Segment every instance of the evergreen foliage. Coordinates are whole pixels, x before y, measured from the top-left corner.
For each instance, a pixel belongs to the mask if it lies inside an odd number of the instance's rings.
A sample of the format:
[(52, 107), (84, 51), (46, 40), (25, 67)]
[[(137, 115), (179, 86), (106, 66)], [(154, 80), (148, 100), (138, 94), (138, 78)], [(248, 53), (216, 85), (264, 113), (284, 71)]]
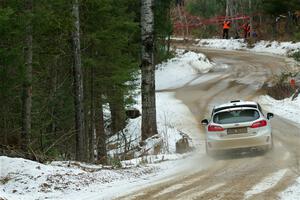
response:
[[(72, 15), (72, 1), (50, 0), (44, 0), (34, 1), (32, 12), (27, 14), (24, 9), (25, 1), (3, 0), (0, 4), (0, 32), (1, 36), (0, 43), (0, 144), (2, 151), (8, 146), (18, 151), (21, 146), (21, 133), (22, 120), (21, 116), (22, 94), (22, 88), (25, 78), (25, 72), (24, 68), (26, 60), (24, 55), (26, 31), (30, 20), (32, 28), (33, 47), (32, 96), (31, 131), (29, 149), (29, 154), (40, 155), (57, 159), (75, 159), (75, 141), (73, 75), (73, 59), (72, 33), (74, 29), (74, 19)], [(80, 27), (81, 51), (84, 87), (85, 127), (87, 136), (86, 147), (90, 152), (90, 161), (93, 161), (93, 152), (96, 144), (98, 151), (98, 159), (106, 159), (105, 141), (107, 136), (115, 134), (126, 125), (125, 109), (133, 103), (132, 95), (137, 86), (134, 82), (139, 71), (140, 57), (140, 2), (133, 0), (124, 1), (114, 0), (80, 0)], [(172, 30), (169, 12), (171, 0), (166, 1), (158, 0), (155, 17), (159, 18), (156, 25), (157, 51), (162, 55), (166, 49), (165, 38), (171, 34)], [(105, 103), (111, 111), (110, 125), (104, 130), (103, 112), (102, 107)], [(165, 56), (158, 56), (159, 61)], [(93, 134), (96, 129), (96, 135)]]
[(287, 1), (277, 0), (262, 0), (262, 3), (264, 11), (269, 14), (273, 15), (277, 15), (284, 14), (288, 12), (293, 12), (298, 10), (299, 8), (300, 10), (300, 4), (299, 0), (291, 0)]
[(173, 1), (171, 0), (155, 0), (155, 9), (154, 14), (156, 19), (154, 23), (155, 33), (155, 39), (156, 45), (155, 43), (156, 49), (156, 54), (155, 62), (158, 63), (165, 59), (170, 57), (171, 56), (170, 51), (170, 37), (173, 31), (172, 23), (170, 14)]
[[(280, 40), (293, 39), (298, 40), (300, 19), (299, 21), (300, 4), (299, 0), (284, 1), (278, 0), (209, 0), (211, 1), (203, 0), (192, 0), (187, 2), (187, 11), (193, 15), (198, 16), (203, 19), (209, 19), (226, 15), (226, 8), (228, 4), (228, 16), (245, 15), (251, 16), (249, 20), (233, 20), (230, 35), (233, 37), (243, 37), (242, 25), (247, 21), (251, 22), (252, 30), (255, 31), (259, 39), (268, 39), (266, 40), (275, 39)], [(192, 34), (197, 37), (203, 38), (220, 37), (222, 30), (222, 24), (213, 23), (211, 24), (205, 24), (198, 28), (193, 30)]]
[(217, 14), (222, 15), (220, 14), (225, 15), (225, 9), (224, 9), (226, 6), (226, 0), (209, 0), (211, 1), (203, 0), (195, 0), (190, 2), (187, 7), (188, 10), (191, 14), (201, 16), (205, 18), (209, 18), (213, 17)]

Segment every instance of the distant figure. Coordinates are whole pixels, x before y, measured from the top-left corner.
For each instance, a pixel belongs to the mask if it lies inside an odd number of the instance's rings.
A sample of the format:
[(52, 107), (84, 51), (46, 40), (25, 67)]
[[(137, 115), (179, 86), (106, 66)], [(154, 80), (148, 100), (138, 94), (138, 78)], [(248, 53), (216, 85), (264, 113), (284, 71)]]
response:
[(184, 0), (176, 0), (176, 6), (178, 6), (183, 7), (185, 3), (184, 4)]
[(249, 36), (250, 38), (250, 29), (251, 29), (249, 24), (247, 21), (242, 27), (244, 31), (244, 37), (246, 40)]
[(252, 36), (253, 38), (257, 38), (258, 36), (256, 31), (254, 29), (252, 32)]
[(229, 20), (225, 20), (223, 23), (223, 40), (224, 38), (228, 39), (229, 37), (229, 31), (231, 23)]

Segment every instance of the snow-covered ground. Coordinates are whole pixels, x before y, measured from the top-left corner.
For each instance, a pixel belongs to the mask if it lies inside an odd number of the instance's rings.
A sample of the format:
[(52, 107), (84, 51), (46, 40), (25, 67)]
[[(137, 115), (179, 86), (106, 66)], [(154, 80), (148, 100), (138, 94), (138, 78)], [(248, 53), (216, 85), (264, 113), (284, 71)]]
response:
[(288, 98), (281, 100), (276, 100), (273, 98), (269, 96), (266, 95), (264, 96), (259, 97), (258, 101), (263, 105), (264, 109), (271, 111), (275, 114), (279, 116), (283, 117), (292, 121), (300, 124), (300, 96), (298, 97), (293, 101), (292, 102), (292, 98)]
[(213, 68), (213, 63), (210, 62), (205, 55), (199, 53), (191, 52), (186, 52), (183, 50), (176, 50), (177, 56), (161, 64), (157, 65), (156, 76), (156, 90), (171, 89), (178, 88), (183, 86), (189, 83), (196, 76), (201, 73), (206, 73)]
[[(73, 200), (78, 199), (98, 200), (103, 199), (110, 199), (127, 193), (131, 191), (137, 186), (141, 187), (142, 184), (145, 187), (154, 181), (165, 179), (180, 170), (187, 169), (193, 166), (197, 166), (198, 170), (206, 165), (200, 166), (191, 164), (201, 156), (203, 156), (199, 150), (196, 155), (192, 153), (182, 154), (176, 154), (175, 143), (182, 138), (183, 133), (188, 135), (193, 146), (197, 148), (201, 143), (200, 139), (196, 135), (199, 130), (192, 125), (197, 123), (187, 107), (181, 102), (175, 98), (173, 92), (157, 92), (157, 115), (159, 136), (159, 140), (163, 141), (163, 154), (157, 155), (146, 155), (139, 158), (121, 162), (123, 168), (119, 169), (107, 169), (107, 167), (74, 162), (53, 162), (47, 165), (19, 158), (9, 158), (4, 156), (0, 156), (0, 197), (10, 200), (55, 199)], [(176, 57), (165, 62), (157, 66), (156, 84), (158, 89), (166, 89), (180, 87), (194, 79), (197, 74), (208, 72), (214, 65), (202, 54), (178, 50)], [(140, 136), (140, 128), (141, 118), (131, 120), (125, 130), (125, 135), (138, 143)], [(155, 140), (151, 140), (148, 145), (150, 149)], [(111, 155), (117, 151), (112, 151)]]
[[(274, 113), (274, 114), (287, 119), (296, 123), (300, 126), (300, 96), (298, 97), (293, 101), (292, 102), (292, 98), (288, 98), (281, 100), (276, 100), (269, 96), (265, 95), (266, 96), (262, 96), (257, 99), (266, 110)], [(295, 181), (297, 182), (286, 189), (279, 195), (282, 200), (289, 200), (300, 199), (300, 177)], [(252, 192), (251, 193), (247, 194), (251, 196)]]
[[(10, 158), (3, 156), (0, 157), (0, 199), (4, 198), (8, 200), (42, 200), (46, 199), (81, 200), (105, 200), (129, 193), (138, 187), (139, 189), (148, 186), (155, 181), (157, 182), (168, 179), (179, 170), (184, 169), (190, 171), (192, 164), (198, 161), (200, 155), (194, 154), (190, 156), (183, 156), (179, 161), (177, 156), (170, 157), (158, 156), (151, 156), (142, 159), (152, 160), (153, 163), (147, 164), (139, 162), (139, 166), (130, 168), (116, 169), (106, 169), (101, 166), (72, 162), (56, 162), (46, 165), (31, 161), (19, 158)], [(200, 166), (194, 165), (200, 170), (210, 163), (208, 162)], [(128, 162), (136, 162), (133, 160)]]
[(261, 193), (275, 186), (284, 176), (287, 171), (287, 169), (283, 169), (276, 172), (265, 178), (259, 183), (255, 185), (249, 190), (245, 193), (245, 199), (247, 199), (253, 196), (253, 195)]
[(201, 40), (196, 40), (197, 46), (213, 48), (219, 49), (232, 50), (242, 50), (247, 48), (247, 44), (246, 43), (245, 44), (243, 39), (206, 39), (199, 39)]
[(280, 194), (281, 199), (284, 200), (296, 200), (300, 199), (300, 177), (295, 181), (297, 182), (293, 185), (289, 187)]
[(196, 40), (197, 46), (213, 48), (231, 50), (246, 50), (254, 52), (263, 53), (268, 53), (280, 55), (284, 55), (285, 56), (293, 53), (300, 50), (300, 42), (296, 43), (292, 42), (288, 42), (268, 41), (260, 41), (254, 44), (253, 47), (248, 47), (247, 43), (245, 43), (244, 39), (227, 39), (229, 40), (223, 39), (199, 39), (201, 40)]

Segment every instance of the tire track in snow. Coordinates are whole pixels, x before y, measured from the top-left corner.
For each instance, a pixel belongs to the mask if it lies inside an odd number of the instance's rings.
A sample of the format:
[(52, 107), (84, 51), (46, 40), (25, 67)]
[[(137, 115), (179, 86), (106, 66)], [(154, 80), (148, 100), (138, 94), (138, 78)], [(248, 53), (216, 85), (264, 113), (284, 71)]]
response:
[(260, 182), (245, 193), (245, 199), (247, 199), (254, 195), (261, 193), (275, 186), (283, 177), (287, 171), (287, 169), (282, 169), (278, 171), (265, 178)]

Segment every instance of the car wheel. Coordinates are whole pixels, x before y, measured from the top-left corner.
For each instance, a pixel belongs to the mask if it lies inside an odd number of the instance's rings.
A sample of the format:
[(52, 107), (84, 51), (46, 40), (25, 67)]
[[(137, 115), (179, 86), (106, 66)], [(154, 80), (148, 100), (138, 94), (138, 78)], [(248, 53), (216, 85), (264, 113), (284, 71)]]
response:
[(266, 153), (273, 150), (273, 146), (274, 146), (273, 142), (273, 138), (271, 136), (271, 143), (270, 144), (265, 146), (266, 147), (262, 147), (264, 148), (262, 149), (264, 153)]

